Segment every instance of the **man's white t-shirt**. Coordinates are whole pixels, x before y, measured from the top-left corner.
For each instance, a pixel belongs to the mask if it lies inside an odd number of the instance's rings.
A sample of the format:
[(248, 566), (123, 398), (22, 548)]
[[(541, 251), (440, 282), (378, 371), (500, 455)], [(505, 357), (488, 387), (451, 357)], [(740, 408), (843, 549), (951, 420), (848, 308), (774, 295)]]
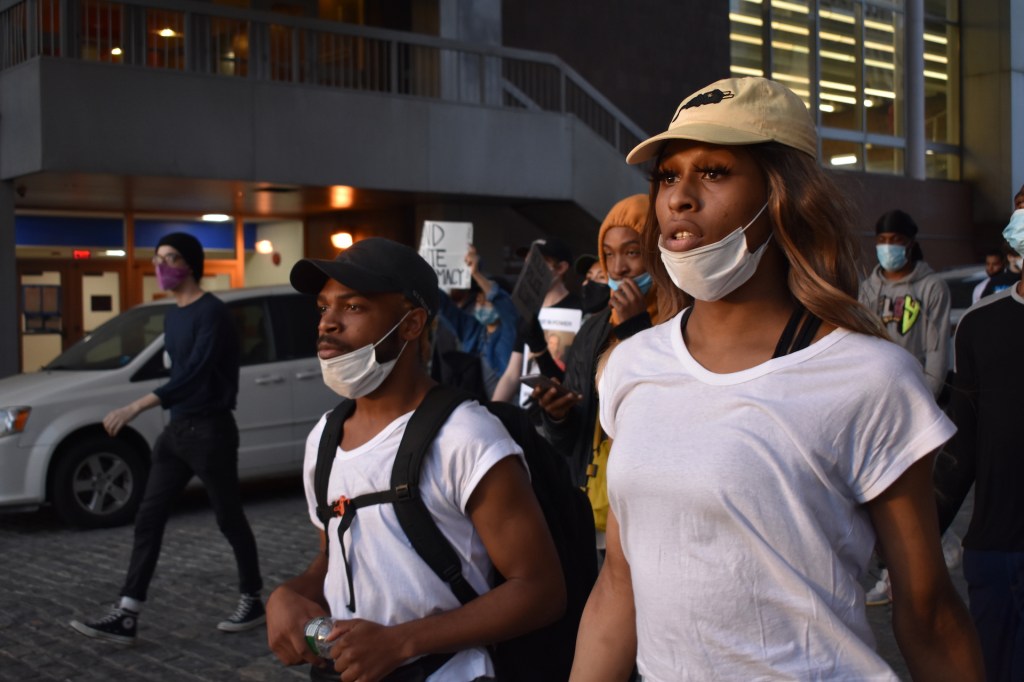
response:
[[(328, 522), (329, 564), (323, 590), (334, 619), (359, 618), (386, 625), (398, 624), (460, 607), (460, 603), (449, 588), (420, 558), (405, 535), (390, 503), (360, 508), (344, 537), (347, 556), (352, 568), (356, 612), (348, 611), (349, 591), (337, 530), (337, 517)], [(477, 484), (496, 463), (509, 455), (522, 458), (522, 450), (496, 418), (476, 401), (460, 404), (440, 430), (424, 460), (419, 489), (434, 520), (462, 560), (464, 576), (479, 594), (489, 590), (494, 569), (482, 542), (466, 513), (466, 505)], [(368, 442), (348, 452), (338, 448), (328, 485), (328, 501), (386, 490), (390, 487), (392, 465), (405, 429), (413, 412), (396, 419)], [(495, 672), (483, 647), (460, 652), (428, 679), (469, 681)], [(323, 528), (316, 514), (316, 500), (313, 485), (319, 442), (327, 419), (322, 417), (307, 438), (303, 470), (305, 492), (311, 520), (316, 527)]]
[(678, 317), (621, 343), (612, 354), (599, 384), (601, 424), (614, 441), (607, 472), (610, 503), (620, 526), (620, 540), (631, 570), (636, 612), (639, 669), (646, 682), (783, 679), (897, 680), (889, 666), (876, 654), (860, 580), (877, 539), (863, 504), (881, 494), (913, 463), (943, 444), (956, 430), (935, 403), (916, 359), (893, 343), (839, 329), (805, 349), (740, 372), (716, 375), (697, 364), (684, 345)]

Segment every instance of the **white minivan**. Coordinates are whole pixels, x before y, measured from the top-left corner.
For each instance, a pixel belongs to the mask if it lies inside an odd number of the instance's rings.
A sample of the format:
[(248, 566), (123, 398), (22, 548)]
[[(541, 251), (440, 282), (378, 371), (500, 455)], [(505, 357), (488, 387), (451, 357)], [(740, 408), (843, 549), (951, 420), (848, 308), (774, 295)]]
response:
[[(106, 434), (100, 422), (110, 410), (124, 405), (156, 388), (169, 379), (163, 352), (163, 318), (172, 301), (143, 304), (116, 316), (64, 352), (39, 372), (22, 374), (0, 380), (0, 508), (33, 508), (50, 503), (64, 522), (85, 528), (120, 525), (133, 519), (142, 495), (154, 443), (169, 417), (167, 412), (159, 409), (144, 411), (113, 439)], [(238, 330), (241, 346), (241, 371), (235, 416), (240, 433), (239, 472), (242, 479), (300, 472), (306, 436), (322, 414), (333, 407), (340, 399), (324, 385), (315, 349), (318, 317), (314, 299), (283, 286), (212, 292), (226, 303)]]

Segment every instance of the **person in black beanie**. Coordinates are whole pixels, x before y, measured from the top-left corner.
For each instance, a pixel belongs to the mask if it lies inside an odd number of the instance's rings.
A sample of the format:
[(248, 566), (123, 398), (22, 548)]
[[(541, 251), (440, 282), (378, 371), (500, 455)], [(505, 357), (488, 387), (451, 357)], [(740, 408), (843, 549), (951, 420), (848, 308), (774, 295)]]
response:
[(125, 406), (112, 411), (102, 421), (108, 435), (115, 438), (125, 425), (143, 411), (158, 406), (170, 410), (170, 420), (153, 448), (151, 469), (136, 521), (133, 549), (119, 603), (107, 615), (92, 621), (70, 621), (73, 629), (86, 636), (127, 644), (135, 642), (138, 616), (155, 569), (172, 504), (194, 474), (200, 478), (206, 489), (220, 529), (233, 548), (238, 569), (240, 598), (235, 612), (216, 626), (223, 632), (245, 631), (266, 622), (261, 594), (262, 584), (255, 539), (242, 507), (238, 476), (238, 430), (231, 410), (235, 409), (239, 378), (239, 342), (225, 303), (199, 287), (204, 265), (204, 251), (198, 239), (186, 233), (171, 233), (160, 239), (153, 259), (160, 288), (171, 293), (177, 305), (168, 311), (164, 320), (165, 348), (171, 362), (169, 382)]

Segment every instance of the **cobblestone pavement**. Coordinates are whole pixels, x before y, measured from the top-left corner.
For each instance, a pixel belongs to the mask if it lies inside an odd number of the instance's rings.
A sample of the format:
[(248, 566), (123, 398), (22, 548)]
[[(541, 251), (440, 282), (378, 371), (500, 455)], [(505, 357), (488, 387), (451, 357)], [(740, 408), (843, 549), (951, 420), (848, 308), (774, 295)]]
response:
[[(68, 620), (101, 616), (116, 600), (130, 552), (132, 527), (85, 531), (64, 529), (46, 509), (34, 513), (0, 515), (0, 682), (28, 682), (37, 680), (186, 682), (244, 680), (307, 680), (306, 668), (284, 668), (266, 647), (264, 627), (238, 634), (220, 633), (215, 624), (233, 612), (237, 599), (236, 574), (230, 547), (219, 533), (202, 491), (190, 491), (180, 504), (167, 529), (160, 561), (139, 626), (139, 640), (131, 647), (86, 638), (69, 629)], [(264, 594), (309, 565), (316, 543), (315, 532), (309, 522), (298, 478), (244, 486), (246, 510), (257, 539), (265, 585)], [(909, 678), (890, 631), (891, 608), (886, 606), (867, 609), (882, 654), (905, 680)], [(965, 531), (968, 503), (953, 528)], [(953, 577), (963, 594), (963, 580), (958, 568)]]

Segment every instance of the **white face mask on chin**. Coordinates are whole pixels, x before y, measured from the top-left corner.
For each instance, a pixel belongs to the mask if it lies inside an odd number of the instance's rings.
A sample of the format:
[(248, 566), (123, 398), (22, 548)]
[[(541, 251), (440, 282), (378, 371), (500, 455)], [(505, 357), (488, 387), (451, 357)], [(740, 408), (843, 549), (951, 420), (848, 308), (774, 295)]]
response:
[(753, 275), (772, 235), (753, 253), (748, 250), (744, 233), (764, 212), (768, 204), (767, 200), (751, 221), (735, 230), (718, 242), (683, 252), (668, 251), (659, 243), (661, 258), (673, 283), (698, 301), (716, 301), (733, 292)]
[(320, 358), (320, 362), (323, 378), (326, 385), (340, 396), (354, 400), (366, 396), (378, 388), (390, 374), (408, 343), (404, 343), (396, 358), (382, 364), (377, 362), (375, 348), (394, 332), (411, 311), (409, 311), (377, 342), (333, 358), (325, 359)]

